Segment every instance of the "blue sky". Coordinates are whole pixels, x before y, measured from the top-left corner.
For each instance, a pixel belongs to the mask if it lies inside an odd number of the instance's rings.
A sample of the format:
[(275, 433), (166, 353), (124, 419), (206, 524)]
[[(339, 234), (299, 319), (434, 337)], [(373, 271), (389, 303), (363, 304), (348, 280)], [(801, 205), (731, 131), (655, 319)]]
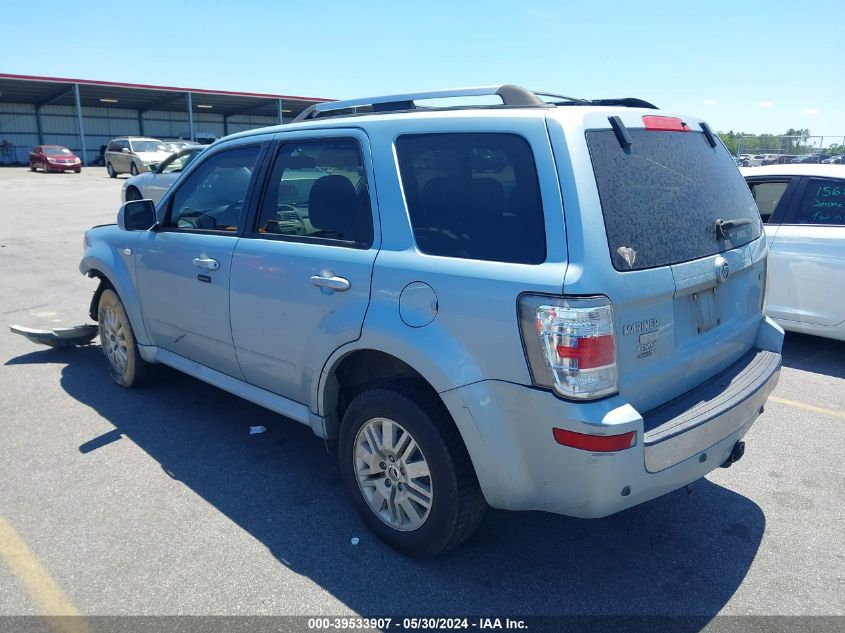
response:
[(581, 97), (637, 96), (668, 110), (702, 116), (719, 130), (778, 133), (790, 128), (809, 128), (814, 134), (845, 135), (845, 80), (841, 32), (845, 19), (845, 0), (741, 0), (673, 1), (476, 1), (378, 2), (322, 0), (318, 2), (203, 1), (76, 3), (47, 0), (5, 7), (0, 72), (339, 98), (449, 87), (510, 83)]

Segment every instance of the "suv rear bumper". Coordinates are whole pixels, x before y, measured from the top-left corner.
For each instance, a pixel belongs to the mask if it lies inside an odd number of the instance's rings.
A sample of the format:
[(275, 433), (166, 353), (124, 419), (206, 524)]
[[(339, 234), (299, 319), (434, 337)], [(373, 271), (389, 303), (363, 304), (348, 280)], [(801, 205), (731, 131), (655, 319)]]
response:
[[(735, 446), (763, 410), (764, 402), (777, 383), (781, 364), (780, 344), (775, 352), (756, 348), (708, 382), (659, 408), (642, 415), (618, 396), (588, 403), (567, 403), (547, 391), (499, 381), (483, 381), (441, 394), (462, 432), (487, 501), (493, 507), (512, 510), (541, 510), (584, 518), (600, 518), (657, 497), (696, 481), (727, 460)], [(553, 427), (590, 435), (613, 435), (636, 431), (636, 444), (627, 450), (604, 453), (590, 452), (557, 444), (553, 436)]]

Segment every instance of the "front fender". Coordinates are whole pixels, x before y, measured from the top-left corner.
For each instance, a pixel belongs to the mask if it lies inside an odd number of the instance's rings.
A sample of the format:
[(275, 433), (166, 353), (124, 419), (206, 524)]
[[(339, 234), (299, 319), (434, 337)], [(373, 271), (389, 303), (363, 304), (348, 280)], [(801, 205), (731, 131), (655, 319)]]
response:
[(107, 280), (118, 294), (125, 308), (138, 345), (150, 345), (151, 342), (144, 325), (136, 285), (134, 252), (139, 233), (120, 230), (115, 225), (93, 229), (86, 237), (87, 246), (79, 267), (81, 273), (90, 276), (99, 276)]

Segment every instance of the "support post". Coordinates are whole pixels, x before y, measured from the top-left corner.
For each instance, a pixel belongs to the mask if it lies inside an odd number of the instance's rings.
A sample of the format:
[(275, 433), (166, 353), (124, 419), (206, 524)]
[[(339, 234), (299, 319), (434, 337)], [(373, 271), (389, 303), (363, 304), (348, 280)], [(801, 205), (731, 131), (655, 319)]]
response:
[(81, 151), (82, 155), (81, 157), (82, 165), (88, 166), (85, 137), (80, 95), (79, 85), (74, 82), (74, 93), (77, 116), (78, 126), (81, 145)]
[(284, 123), (283, 118), (283, 101), (280, 97), (280, 99), (277, 99), (277, 111), (279, 124), (281, 125)]
[(229, 134), (228, 121), (228, 115), (224, 115), (223, 117), (224, 135), (224, 136), (228, 136)]
[(36, 124), (38, 137), (38, 141), (39, 145), (43, 145), (44, 143), (43, 128), (41, 118), (41, 107), (36, 106)]
[(146, 136), (144, 128), (144, 124), (143, 113), (141, 109), (138, 109), (139, 132), (141, 136)]
[(191, 141), (195, 141), (194, 126), (192, 112), (192, 95), (190, 92), (186, 92), (186, 98), (188, 119), (189, 135)]

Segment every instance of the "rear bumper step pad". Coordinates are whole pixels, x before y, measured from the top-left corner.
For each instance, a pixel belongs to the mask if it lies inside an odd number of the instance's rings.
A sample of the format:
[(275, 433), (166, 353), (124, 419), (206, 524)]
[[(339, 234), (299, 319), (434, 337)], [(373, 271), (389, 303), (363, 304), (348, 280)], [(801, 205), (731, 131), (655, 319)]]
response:
[(766, 399), (777, 383), (781, 362), (781, 354), (754, 348), (729, 367), (698, 387), (643, 415), (646, 470), (656, 472), (686, 459), (710, 447), (754, 420), (761, 411)]

